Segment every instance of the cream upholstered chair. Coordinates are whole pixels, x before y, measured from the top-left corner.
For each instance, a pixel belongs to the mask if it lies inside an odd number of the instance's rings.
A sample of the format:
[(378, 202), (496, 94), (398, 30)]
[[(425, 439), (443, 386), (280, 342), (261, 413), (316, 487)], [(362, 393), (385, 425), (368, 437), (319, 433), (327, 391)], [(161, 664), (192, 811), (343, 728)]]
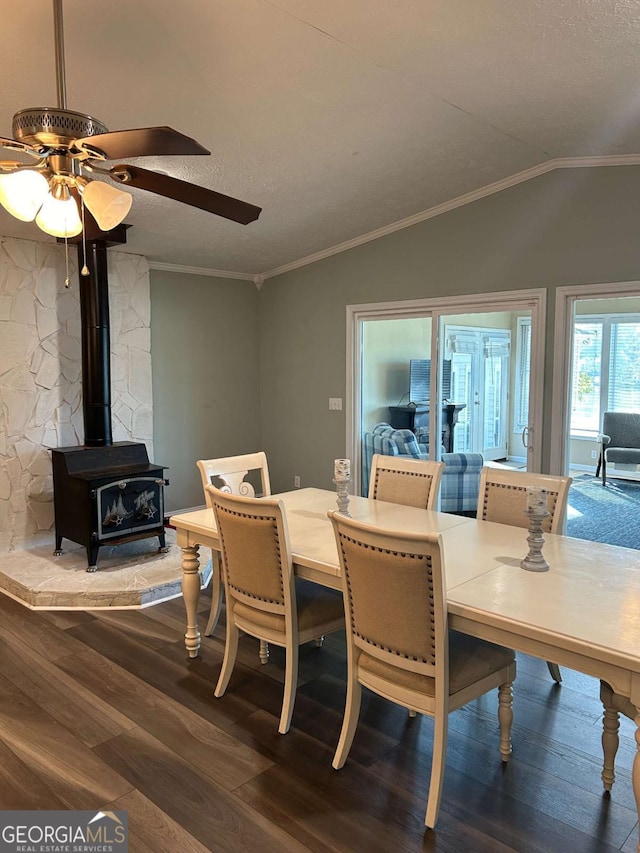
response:
[[(407, 457), (387, 456), (383, 454), (373, 454), (371, 461), (371, 473), (369, 483), (369, 499), (377, 499), (407, 506), (413, 506), (430, 510), (435, 509), (437, 504), (444, 463)], [(415, 712), (410, 710), (410, 716), (415, 716)]]
[[(477, 518), (524, 528), (528, 528), (529, 522), (525, 512), (527, 504), (527, 487), (541, 487), (547, 490), (547, 508), (550, 514), (543, 522), (543, 530), (552, 533), (563, 533), (569, 489), (573, 478), (520, 471), (499, 467), (484, 466), (481, 473), (477, 514)], [(562, 679), (558, 664), (547, 662), (551, 676), (559, 684)]]
[(410, 535), (382, 529), (330, 512), (336, 537), (342, 574), (347, 626), (347, 694), (344, 720), (333, 764), (339, 770), (345, 763), (354, 737), (360, 709), (362, 686), (411, 710), (434, 717), (434, 739), (431, 777), (425, 822), (429, 828), (436, 825), (444, 773), (449, 712), (498, 687), (498, 715), (500, 726), (500, 752), (505, 762), (511, 754), (512, 685), (516, 672), (514, 651), (448, 629), (445, 585), (440, 540), (436, 534)]
[(633, 721), (638, 717), (638, 711), (628, 698), (616, 693), (607, 682), (600, 681), (600, 697), (604, 707), (602, 742), (604, 759), (603, 763), (602, 778), (606, 794), (610, 794), (615, 778), (614, 768), (616, 755), (619, 744), (619, 714), (622, 713)]
[[(269, 474), (266, 455), (263, 451), (248, 454), (196, 461), (201, 475), (203, 488), (209, 485), (218, 485), (222, 491), (249, 497), (255, 497), (255, 487), (245, 479), (251, 472), (258, 472), (262, 496), (267, 496), (271, 494)], [(218, 553), (212, 551), (212, 599), (210, 613), (205, 632), (205, 636), (211, 636), (219, 619), (222, 601), (222, 584)], [(260, 658), (264, 664), (268, 659), (268, 646), (261, 643)], [(205, 489), (205, 499), (209, 507), (213, 508), (210, 498)]]
[(368, 498), (381, 500), (408, 506), (414, 506), (430, 510), (436, 507), (444, 463), (426, 460), (420, 460), (409, 457), (387, 456), (375, 454), (372, 459), (372, 465)]
[(206, 490), (212, 502), (220, 538), (223, 574), (226, 597), (226, 642), (223, 662), (215, 692), (217, 698), (225, 693), (235, 662), (240, 631), (285, 648), (286, 661), (283, 704), (278, 731), (283, 734), (289, 730), (295, 700), (298, 672), (298, 646), (344, 627), (344, 606), (340, 593), (294, 577), (292, 566), (284, 505), (275, 498), (257, 499), (225, 494), (211, 485)]

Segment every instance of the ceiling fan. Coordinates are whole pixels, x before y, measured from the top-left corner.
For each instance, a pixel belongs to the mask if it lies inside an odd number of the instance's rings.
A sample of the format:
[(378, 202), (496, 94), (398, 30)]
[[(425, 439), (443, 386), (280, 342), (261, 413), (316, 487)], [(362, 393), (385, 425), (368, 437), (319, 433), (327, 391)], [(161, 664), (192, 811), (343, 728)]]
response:
[(82, 233), (86, 206), (101, 231), (109, 231), (123, 222), (131, 207), (132, 195), (116, 188), (111, 182), (141, 189), (163, 196), (243, 224), (256, 220), (260, 214), (261, 208), (203, 187), (129, 164), (102, 165), (106, 161), (147, 156), (182, 155), (210, 155), (209, 151), (193, 139), (167, 126), (141, 128), (109, 132), (104, 124), (91, 116), (67, 109), (66, 102), (62, 0), (53, 0), (56, 72), (58, 107), (29, 107), (13, 115), (12, 139), (0, 138), (0, 147), (26, 155), (25, 161), (0, 160), (0, 204), (15, 217), (24, 221), (34, 221), (45, 232), (57, 237), (70, 238)]

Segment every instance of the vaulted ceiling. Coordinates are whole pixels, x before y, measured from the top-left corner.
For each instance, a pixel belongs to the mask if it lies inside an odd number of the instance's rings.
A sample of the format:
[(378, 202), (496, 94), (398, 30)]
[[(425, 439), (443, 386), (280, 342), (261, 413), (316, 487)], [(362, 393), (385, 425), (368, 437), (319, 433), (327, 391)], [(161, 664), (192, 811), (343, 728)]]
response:
[[(559, 158), (614, 157), (640, 155), (640, 11), (636, 0), (482, 0), (180, 0), (64, 0), (67, 107), (96, 116), (112, 130), (167, 124), (196, 139), (213, 153), (208, 157), (140, 158), (136, 163), (264, 207), (259, 221), (243, 226), (134, 188), (127, 248), (157, 262), (249, 274), (266, 273), (436, 207)], [(11, 136), (11, 118), (22, 107), (56, 106), (52, 0), (3, 4), (0, 32), (0, 136)], [(0, 208), (0, 235), (49, 240), (34, 224), (20, 223)]]

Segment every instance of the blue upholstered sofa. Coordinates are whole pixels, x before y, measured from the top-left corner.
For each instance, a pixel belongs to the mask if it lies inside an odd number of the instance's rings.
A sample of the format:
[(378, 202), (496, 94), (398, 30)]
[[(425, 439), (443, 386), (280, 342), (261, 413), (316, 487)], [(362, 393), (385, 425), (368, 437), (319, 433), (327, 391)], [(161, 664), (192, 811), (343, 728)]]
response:
[[(481, 470), (484, 462), (481, 454), (442, 453), (442, 460), (445, 464), (441, 484), (440, 510), (446, 512), (471, 512), (476, 510)], [(362, 494), (368, 495), (372, 456), (376, 453), (389, 456), (409, 456), (419, 459), (428, 459), (428, 446), (418, 442), (414, 433), (407, 429), (393, 429), (388, 423), (379, 423), (369, 432), (364, 434), (362, 453)]]

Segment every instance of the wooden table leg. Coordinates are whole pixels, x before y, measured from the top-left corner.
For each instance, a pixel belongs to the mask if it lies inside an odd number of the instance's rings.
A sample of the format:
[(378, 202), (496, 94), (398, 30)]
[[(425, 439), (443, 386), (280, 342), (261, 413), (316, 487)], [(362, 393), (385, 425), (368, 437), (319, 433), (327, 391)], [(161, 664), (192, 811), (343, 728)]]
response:
[[(632, 767), (632, 785), (640, 824), (640, 709), (633, 700), (615, 692), (607, 682), (601, 681), (600, 690), (600, 697), (604, 707), (602, 740), (603, 752), (603, 765), (602, 778), (606, 795), (610, 794), (615, 778), (615, 759), (619, 744), (619, 714), (621, 713), (633, 720), (636, 726), (635, 739), (637, 748)], [(637, 851), (640, 853), (640, 839), (639, 837)]]
[(192, 546), (182, 546), (182, 568), (183, 572), (182, 583), (182, 591), (187, 619), (187, 630), (185, 636), (185, 644), (189, 657), (194, 658), (198, 656), (201, 640), (197, 622), (197, 609), (200, 590), (199, 557), (199, 545)]

